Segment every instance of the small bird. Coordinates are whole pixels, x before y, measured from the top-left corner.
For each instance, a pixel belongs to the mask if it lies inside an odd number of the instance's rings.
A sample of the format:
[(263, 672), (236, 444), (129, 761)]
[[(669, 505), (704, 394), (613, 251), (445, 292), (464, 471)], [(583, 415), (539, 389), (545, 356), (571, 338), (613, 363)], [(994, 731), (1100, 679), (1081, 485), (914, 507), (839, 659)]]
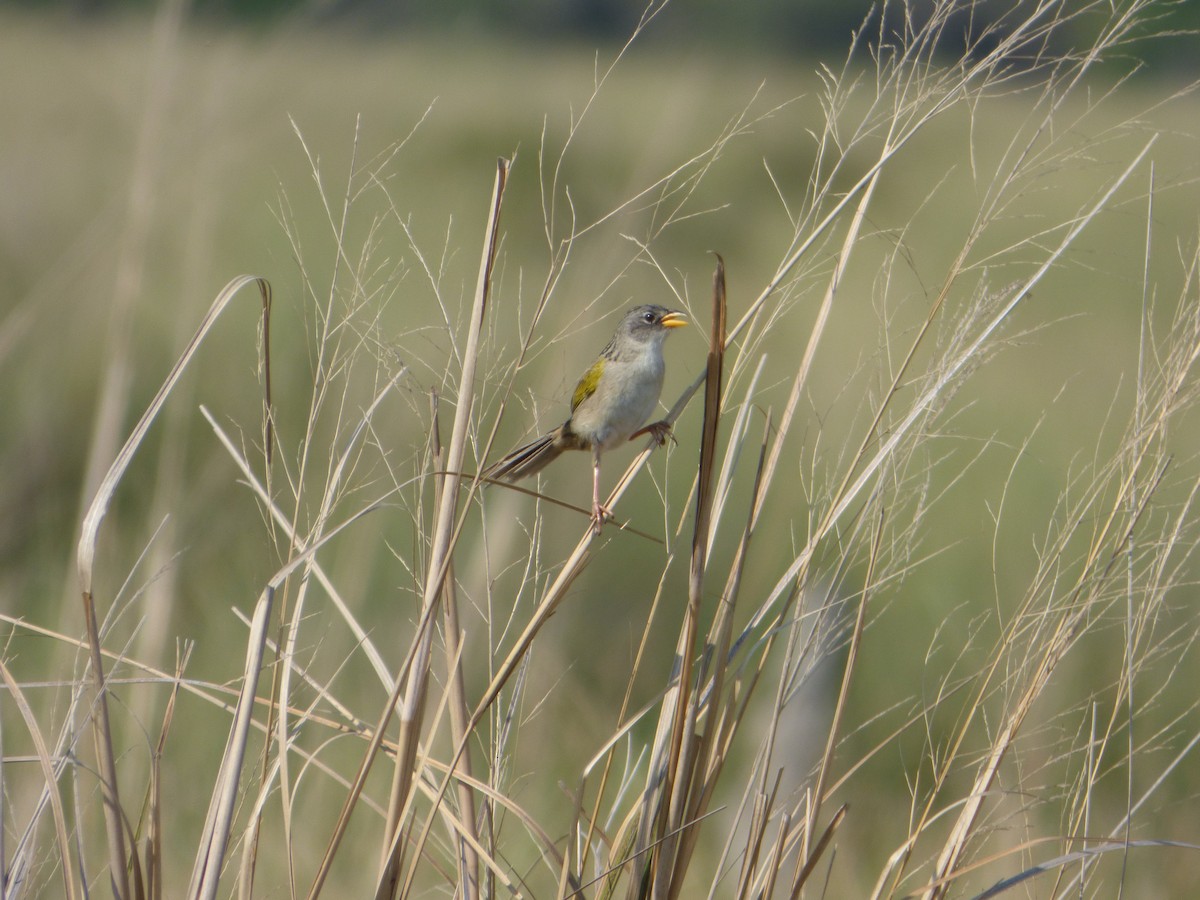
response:
[(611, 340), (579, 381), (572, 396), (570, 416), (561, 426), (510, 453), (483, 471), (484, 478), (514, 482), (539, 472), (566, 450), (590, 450), (593, 458), (593, 532), (598, 534), (605, 519), (613, 516), (599, 501), (600, 455), (626, 441), (648, 433), (662, 447), (672, 430), (666, 420), (642, 425), (655, 409), (662, 389), (665, 369), (663, 344), (670, 330), (688, 324), (684, 313), (656, 305), (640, 305), (626, 312)]

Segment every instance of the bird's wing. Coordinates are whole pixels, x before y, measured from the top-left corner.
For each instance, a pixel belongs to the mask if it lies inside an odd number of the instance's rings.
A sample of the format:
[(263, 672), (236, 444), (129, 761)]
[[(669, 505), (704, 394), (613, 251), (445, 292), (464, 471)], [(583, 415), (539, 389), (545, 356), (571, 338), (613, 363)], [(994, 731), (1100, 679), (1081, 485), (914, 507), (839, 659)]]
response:
[(602, 356), (591, 366), (578, 382), (573, 394), (571, 404), (571, 411), (574, 412), (580, 404), (595, 393), (604, 368), (605, 360)]

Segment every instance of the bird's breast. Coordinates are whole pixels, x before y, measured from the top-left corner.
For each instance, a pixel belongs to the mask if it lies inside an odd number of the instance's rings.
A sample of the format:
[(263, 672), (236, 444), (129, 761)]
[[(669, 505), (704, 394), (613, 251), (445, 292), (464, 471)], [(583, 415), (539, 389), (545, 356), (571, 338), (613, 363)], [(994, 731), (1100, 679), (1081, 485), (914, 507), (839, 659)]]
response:
[(612, 360), (607, 363), (595, 392), (577, 407), (571, 418), (571, 430), (602, 450), (607, 450), (624, 442), (647, 421), (655, 409), (662, 389), (665, 367), (661, 354), (652, 354), (650, 359), (638, 361)]

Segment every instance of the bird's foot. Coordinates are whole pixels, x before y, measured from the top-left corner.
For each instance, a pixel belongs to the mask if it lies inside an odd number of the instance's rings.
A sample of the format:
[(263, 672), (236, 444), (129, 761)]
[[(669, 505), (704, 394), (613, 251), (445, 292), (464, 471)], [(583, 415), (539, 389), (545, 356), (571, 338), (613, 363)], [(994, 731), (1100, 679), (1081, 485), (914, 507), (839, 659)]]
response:
[(633, 440), (643, 435), (648, 434), (652, 437), (658, 446), (663, 446), (669, 438), (672, 442), (678, 444), (674, 436), (672, 426), (669, 422), (662, 420), (647, 425), (631, 434), (630, 440)]
[(598, 536), (606, 520), (610, 521), (615, 519), (614, 515), (608, 508), (598, 503), (594, 503), (592, 511), (592, 530), (594, 536)]

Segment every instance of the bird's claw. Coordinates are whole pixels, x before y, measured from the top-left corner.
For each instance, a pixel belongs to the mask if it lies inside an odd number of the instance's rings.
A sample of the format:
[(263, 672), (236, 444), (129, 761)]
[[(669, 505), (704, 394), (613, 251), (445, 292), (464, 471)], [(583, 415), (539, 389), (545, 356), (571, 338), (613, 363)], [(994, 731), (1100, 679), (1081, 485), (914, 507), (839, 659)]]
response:
[(594, 536), (598, 536), (601, 532), (603, 525), (606, 520), (613, 520), (616, 518), (609, 509), (599, 504), (594, 504), (592, 512), (592, 530)]
[(678, 443), (673, 433), (672, 425), (668, 422), (664, 420), (651, 423), (636, 431), (631, 435), (630, 440), (646, 434), (650, 435), (656, 443), (660, 447), (666, 444), (669, 438), (674, 444)]

